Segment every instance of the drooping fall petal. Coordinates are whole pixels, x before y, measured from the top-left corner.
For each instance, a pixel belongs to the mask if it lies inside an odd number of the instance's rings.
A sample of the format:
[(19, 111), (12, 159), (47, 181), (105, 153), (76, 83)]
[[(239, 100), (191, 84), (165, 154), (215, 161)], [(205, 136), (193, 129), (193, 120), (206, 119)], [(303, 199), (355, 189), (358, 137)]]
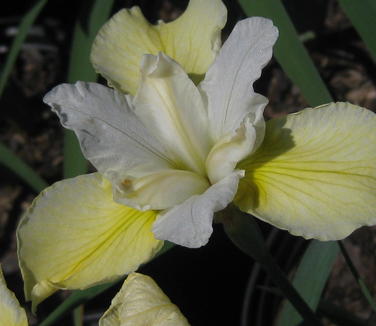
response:
[(33, 301), (34, 307), (39, 303), (58, 289), (83, 289), (102, 282), (108, 282), (137, 269), (139, 265), (151, 259), (162, 246), (162, 242), (155, 239), (151, 231), (156, 215), (154, 211), (143, 212), (118, 204), (113, 201), (110, 182), (102, 178), (98, 172), (58, 182), (43, 191), (34, 201), (32, 205), (25, 214), (17, 230), (18, 244), (18, 253), (20, 265), (25, 284), (25, 294), (27, 299)]
[(13, 292), (12, 292), (7, 288), (1, 267), (0, 268), (0, 325), (5, 326), (27, 326), (28, 324), (27, 317), (24, 309), (20, 305), (18, 301)]
[(182, 314), (177, 306), (175, 306), (150, 277), (137, 273), (133, 273), (128, 276), (121, 289), (112, 301), (111, 305), (99, 321), (99, 326), (185, 326), (189, 326), (188, 322)]
[(212, 62), (220, 46), (220, 32), (226, 21), (226, 9), (221, 0), (191, 0), (185, 12), (175, 21), (166, 24), (161, 22), (157, 25), (151, 25), (144, 17), (138, 7), (134, 7), (128, 10), (124, 9), (120, 11), (105, 24), (99, 32), (93, 44), (91, 59), (95, 69), (107, 79), (110, 84), (123, 91), (135, 94), (139, 84), (140, 77), (139, 68), (142, 56), (146, 54), (156, 54), (161, 50), (181, 64), (187, 73), (200, 75), (205, 73)]
[(344, 238), (361, 225), (372, 225), (376, 223), (376, 211), (375, 207), (376, 193), (376, 115), (371, 111), (346, 103), (332, 103), (316, 108), (310, 108), (283, 118), (273, 119), (267, 123), (265, 140), (257, 152), (239, 164), (238, 168), (246, 170), (246, 176), (239, 182), (239, 189), (235, 202), (240, 208), (280, 228), (285, 229), (296, 235), (323, 240), (334, 240)]

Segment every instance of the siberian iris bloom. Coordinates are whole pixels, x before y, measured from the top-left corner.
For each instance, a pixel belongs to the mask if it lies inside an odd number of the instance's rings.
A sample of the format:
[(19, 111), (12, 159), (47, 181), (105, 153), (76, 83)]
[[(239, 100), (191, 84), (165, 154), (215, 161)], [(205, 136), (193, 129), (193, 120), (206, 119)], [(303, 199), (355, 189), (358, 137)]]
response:
[[(149, 260), (162, 247), (163, 242), (154, 238), (151, 228), (159, 212), (155, 211), (142, 212), (114, 202), (111, 183), (98, 173), (59, 182), (42, 192), (35, 200), (21, 221), (18, 232), (18, 252), (21, 270), (24, 278), (25, 295), (28, 300), (32, 300), (34, 308), (39, 303), (58, 289), (75, 289), (89, 287), (97, 283), (109, 281), (137, 269), (140, 264)], [(134, 95), (141, 79), (140, 66), (142, 56), (146, 53), (156, 54), (162, 51), (183, 65), (184, 69), (197, 80), (206, 72), (216, 56), (221, 45), (221, 37), (220, 32), (226, 21), (226, 9), (221, 0), (191, 0), (185, 12), (176, 20), (167, 24), (160, 22), (156, 25), (148, 24), (138, 7), (122, 10), (107, 22), (99, 32), (93, 44), (91, 59), (96, 70), (108, 79), (109, 84), (115, 86), (119, 91), (129, 93)], [(120, 160), (117, 164), (123, 165), (122, 160), (129, 160), (120, 152), (113, 152)], [(129, 126), (138, 130), (139, 121), (134, 125), (130, 121)], [(110, 141), (109, 150), (116, 144)], [(126, 143), (122, 145), (133, 151)], [(100, 114), (107, 115), (104, 109)], [(134, 158), (132, 152), (129, 158)]]
[[(192, 248), (204, 245), (210, 237), (214, 213), (223, 209), (232, 202), (241, 209), (294, 234), (324, 240), (342, 239), (360, 225), (375, 224), (376, 142), (374, 130), (376, 123), (374, 112), (345, 103), (334, 103), (264, 122), (263, 113), (267, 100), (253, 91), (252, 84), (260, 76), (262, 68), (270, 58), (278, 32), (268, 19), (252, 18), (238, 23), (216, 57), (201, 83), (196, 86), (179, 63), (163, 53), (143, 55), (136, 93), (115, 76), (120, 70), (104, 73), (116, 90), (94, 83), (61, 84), (46, 95), (45, 100), (59, 116), (64, 126), (75, 131), (85, 156), (99, 172), (57, 182), (39, 195), (23, 218), (18, 230), (20, 264), (25, 282), (25, 296), (36, 304), (60, 288), (77, 289), (112, 280), (135, 269), (154, 255), (161, 247), (163, 239)], [(114, 49), (115, 62), (121, 62)], [(123, 93), (128, 89), (131, 95)]]

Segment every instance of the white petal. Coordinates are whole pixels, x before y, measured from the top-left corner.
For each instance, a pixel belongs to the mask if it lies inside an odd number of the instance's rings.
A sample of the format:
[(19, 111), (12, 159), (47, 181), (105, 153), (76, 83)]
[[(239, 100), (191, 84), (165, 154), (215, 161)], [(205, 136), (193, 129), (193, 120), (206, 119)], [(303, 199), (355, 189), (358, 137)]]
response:
[(210, 124), (210, 128), (213, 138), (217, 141), (225, 135), (237, 129), (240, 124), (249, 113), (266, 106), (267, 100), (259, 95), (255, 94), (252, 88), (252, 83), (260, 77), (261, 70), (271, 58), (272, 54), (272, 47), (278, 36), (278, 30), (273, 25), (271, 21), (267, 19), (259, 17), (252, 17), (244, 20), (238, 23), (223, 46), (201, 85), (208, 98), (208, 112)]
[[(221, 0), (190, 0), (185, 12), (176, 20), (167, 24), (161, 23), (157, 26), (160, 32), (160, 37), (163, 44), (163, 52), (178, 62), (184, 69), (187, 73), (195, 75), (204, 75), (215, 58), (221, 45), (221, 30), (225, 25), (227, 18), (227, 11), (226, 7)], [(155, 53), (147, 52), (153, 54)]]
[(208, 125), (207, 116), (200, 92), (181, 67), (174, 61), (162, 53), (157, 56), (149, 55), (144, 56), (141, 66), (142, 80), (137, 94), (134, 99), (135, 112), (152, 133), (168, 148), (175, 161), (180, 169), (188, 169), (204, 175), (205, 169), (204, 162), (210, 147), (210, 140), (208, 134)]
[(123, 179), (124, 174), (131, 175), (130, 169), (142, 170), (149, 173), (169, 166), (168, 159), (162, 147), (147, 131), (145, 127), (136, 116), (123, 95), (111, 89), (98, 84), (92, 83), (77, 82), (75, 85), (63, 84), (56, 87), (45, 96), (44, 101), (52, 107), (53, 111), (57, 113), (64, 127), (74, 130), (79, 140), (84, 155), (102, 174), (115, 183), (120, 183)]
[(261, 108), (254, 114), (249, 114), (237, 130), (230, 133), (218, 141), (211, 150), (206, 161), (207, 173), (212, 184), (217, 182), (234, 171), (237, 164), (256, 150), (259, 146), (265, 134), (265, 123), (263, 117), (263, 108)]
[(116, 201), (143, 211), (148, 210), (160, 210), (169, 208), (180, 204), (192, 196), (203, 193), (210, 185), (207, 179), (195, 173), (189, 171), (168, 169), (142, 177), (133, 179), (134, 178), (125, 179), (122, 184), (123, 187), (115, 194)]
[(243, 171), (235, 171), (220, 181), (209, 188), (201, 195), (193, 196), (180, 205), (160, 215), (153, 226), (153, 232), (156, 238), (170, 241), (180, 245), (192, 248), (200, 247), (206, 244), (212, 232), (212, 222), (214, 213), (223, 209), (232, 201), (237, 190), (239, 179), (244, 176)]

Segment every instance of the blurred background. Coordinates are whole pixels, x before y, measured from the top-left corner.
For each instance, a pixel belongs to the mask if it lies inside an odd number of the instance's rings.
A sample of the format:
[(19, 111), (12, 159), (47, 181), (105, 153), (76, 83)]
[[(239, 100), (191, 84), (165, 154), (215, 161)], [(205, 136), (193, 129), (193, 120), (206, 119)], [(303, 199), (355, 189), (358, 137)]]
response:
[[(48, 0), (30, 28), (12, 67), (0, 100), (0, 143), (24, 162), (49, 184), (64, 178), (64, 132), (56, 117), (42, 101), (42, 96), (54, 86), (73, 78), (70, 70), (72, 43), (78, 24), (84, 32), (89, 29), (89, 13), (94, 1)], [(177, 247), (143, 267), (140, 271), (153, 277), (174, 303), (178, 305), (193, 326), (214, 325), (272, 325), (274, 317), (278, 315), (281, 298), (262, 272), (226, 238), (221, 226), (217, 225), (208, 246), (195, 250)], [(300, 40), (305, 46), (331, 97), (336, 101), (347, 101), (376, 111), (376, 66), (374, 58), (337, 0), (319, 0), (311, 1), (285, 0), (283, 3), (297, 31)], [(0, 164), (0, 260), (9, 288), (14, 291), (23, 305), (30, 307), (23, 300), (22, 282), (17, 264), (15, 234), (16, 227), (20, 217), (37, 193), (34, 187), (12, 169), (12, 160), (6, 164)], [(341, 306), (356, 316), (354, 323), (348, 325), (376, 325), (375, 317), (363, 298), (341, 257), (336, 260), (319, 309), (327, 318), (326, 325), (338, 325), (329, 314), (335, 308), (331, 304)], [(270, 102), (265, 112), (267, 118), (273, 117), (300, 110), (313, 104), (294, 82), (274, 57), (265, 69), (261, 79), (255, 83), (256, 91), (268, 97)], [(372, 228), (358, 230), (344, 242), (371, 290), (376, 291), (376, 231)], [(18, 33), (21, 21), (32, 5), (31, 1), (14, 1), (2, 2), (0, 14), (0, 65), (3, 69), (13, 41)], [(290, 275), (307, 245), (306, 241), (289, 235), (259, 222), (275, 255)], [(115, 0), (110, 13), (114, 13), (123, 7), (140, 6), (145, 16), (154, 24), (159, 18), (168, 21), (178, 18), (189, 2), (185, 0), (126, 1)], [(85, 305), (84, 326), (96, 325), (98, 319), (107, 308), (121, 285), (116, 285)], [(37, 317), (30, 314), (30, 325), (37, 325), (67, 296), (68, 292), (59, 292), (39, 306)], [(228, 9), (228, 22), (223, 32), (224, 41), (236, 22), (246, 16), (238, 1), (224, 1)], [(72, 316), (68, 314), (57, 325), (73, 325)], [(293, 62), (298, 74), (305, 75), (304, 67), (299, 71), (299, 62)], [(375, 32), (376, 21), (369, 29)], [(312, 88), (318, 87), (312, 80)], [(3, 149), (0, 154), (6, 156)]]

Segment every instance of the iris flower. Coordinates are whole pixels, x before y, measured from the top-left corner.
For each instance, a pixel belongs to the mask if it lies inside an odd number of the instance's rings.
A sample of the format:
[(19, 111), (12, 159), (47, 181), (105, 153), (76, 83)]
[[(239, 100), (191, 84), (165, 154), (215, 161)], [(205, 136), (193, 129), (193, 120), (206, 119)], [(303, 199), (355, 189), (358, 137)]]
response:
[[(110, 307), (101, 318), (99, 322), (99, 326), (117, 326), (124, 325), (140, 326), (144, 325), (157, 326), (189, 326), (187, 321), (178, 308), (178, 307), (171, 303), (169, 299), (150, 277), (137, 273), (133, 273), (128, 276), (121, 289), (113, 299)], [(0, 325), (5, 326), (28, 326), (28, 322), (25, 310), (20, 305), (14, 294), (7, 288), (1, 268), (0, 269)]]
[[(368, 110), (345, 103), (335, 103), (313, 108), (265, 123), (262, 112), (268, 100), (253, 91), (252, 84), (260, 76), (262, 67), (269, 61), (278, 32), (270, 20), (256, 17), (239, 22), (217, 55), (201, 83), (197, 87), (187, 74), (195, 71), (185, 71), (177, 57), (176, 61), (163, 52), (142, 55), (139, 75), (132, 79), (140, 83), (135, 94), (125, 80), (117, 78), (116, 73), (127, 75), (118, 65), (122, 59), (110, 34), (120, 22), (114, 18), (99, 34), (92, 57), (97, 58), (100, 41), (109, 59), (114, 54), (114, 61), (94, 63), (116, 89), (93, 83), (62, 84), (53, 89), (44, 99), (58, 115), (63, 126), (75, 131), (84, 154), (99, 172), (58, 182), (41, 193), (24, 216), (18, 229), (19, 259), (25, 283), (25, 295), (35, 305), (58, 289), (77, 289), (112, 280), (132, 271), (155, 255), (165, 239), (190, 248), (205, 246), (212, 232), (213, 216), (232, 202), (241, 209), (295, 235), (323, 240), (342, 239), (359, 226), (375, 223), (376, 158), (375, 115)], [(214, 1), (201, 1), (207, 4), (218, 3)], [(121, 53), (125, 58), (129, 49)], [(105, 45), (107, 35), (110, 46)], [(200, 48), (190, 47), (199, 53)]]
[[(23, 217), (18, 230), (18, 251), (19, 261), (24, 280), (25, 294), (27, 300), (32, 300), (34, 309), (38, 303), (59, 289), (71, 289), (86, 288), (98, 283), (110, 281), (137, 269), (140, 264), (149, 260), (162, 247), (163, 242), (155, 238), (151, 228), (158, 214), (157, 210), (142, 212), (117, 203), (113, 199), (111, 183), (99, 173), (95, 173), (55, 183), (40, 194)], [(156, 25), (149, 24), (138, 7), (121, 10), (104, 25), (97, 35), (92, 48), (91, 59), (96, 70), (108, 79), (109, 84), (115, 86), (121, 92), (129, 93), (134, 95), (141, 78), (140, 67), (142, 56), (146, 53), (156, 54), (162, 50), (172, 58), (181, 63), (186, 71), (197, 80), (205, 73), (216, 56), (221, 45), (221, 37), (220, 32), (226, 21), (226, 9), (221, 0), (191, 0), (185, 12), (176, 20), (167, 24), (160, 22)], [(110, 150), (116, 144), (111, 141)], [(100, 90), (109, 91), (101, 86)]]

